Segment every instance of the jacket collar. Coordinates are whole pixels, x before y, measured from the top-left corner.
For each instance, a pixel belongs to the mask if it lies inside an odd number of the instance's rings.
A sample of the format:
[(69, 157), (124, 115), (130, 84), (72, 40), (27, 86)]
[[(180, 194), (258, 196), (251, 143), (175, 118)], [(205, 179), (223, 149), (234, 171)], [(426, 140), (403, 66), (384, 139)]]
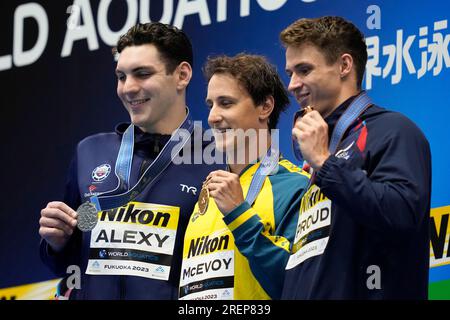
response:
[[(135, 139), (135, 145), (136, 149), (143, 149), (158, 154), (159, 152), (170, 139), (171, 135), (160, 134), (156, 133), (150, 133), (144, 132), (135, 125), (134, 131)], [(122, 136), (130, 124), (131, 123), (124, 122), (119, 124), (115, 127), (115, 131), (118, 135)]]

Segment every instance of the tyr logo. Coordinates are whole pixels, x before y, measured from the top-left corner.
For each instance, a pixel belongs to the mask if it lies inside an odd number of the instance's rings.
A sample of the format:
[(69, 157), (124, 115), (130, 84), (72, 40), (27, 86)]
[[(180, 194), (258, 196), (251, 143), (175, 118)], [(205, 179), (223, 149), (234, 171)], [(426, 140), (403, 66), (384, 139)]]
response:
[(194, 195), (196, 195), (197, 189), (196, 187), (188, 186), (189, 185), (180, 184), (181, 188), (182, 187), (181, 191), (183, 192), (192, 193)]

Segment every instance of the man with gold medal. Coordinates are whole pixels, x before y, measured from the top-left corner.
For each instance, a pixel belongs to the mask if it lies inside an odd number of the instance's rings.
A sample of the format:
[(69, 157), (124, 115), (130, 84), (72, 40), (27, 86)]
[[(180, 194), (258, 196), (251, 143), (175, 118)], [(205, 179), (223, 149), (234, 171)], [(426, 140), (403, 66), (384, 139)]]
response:
[(285, 266), (289, 257), (290, 243), (294, 238), (295, 228), (301, 198), (307, 186), (308, 174), (280, 156), (278, 148), (278, 133), (276, 127), (280, 113), (285, 110), (289, 102), (287, 94), (274, 67), (269, 64), (263, 56), (240, 54), (233, 57), (221, 56), (209, 59), (204, 67), (204, 73), (208, 83), (206, 103), (210, 110), (208, 121), (214, 133), (216, 149), (226, 154), (228, 170), (217, 170), (210, 173), (204, 183), (195, 209), (188, 225), (185, 236), (179, 294), (179, 299), (210, 299), (214, 300), (237, 299), (276, 299), (280, 298)]

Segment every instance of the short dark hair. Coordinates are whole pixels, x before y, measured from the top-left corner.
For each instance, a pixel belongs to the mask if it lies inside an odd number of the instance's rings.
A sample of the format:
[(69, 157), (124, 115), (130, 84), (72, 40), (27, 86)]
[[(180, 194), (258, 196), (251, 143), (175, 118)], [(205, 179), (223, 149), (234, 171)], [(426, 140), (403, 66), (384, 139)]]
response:
[(241, 53), (233, 57), (223, 55), (214, 57), (209, 57), (203, 68), (203, 72), (205, 77), (208, 82), (214, 74), (228, 74), (237, 79), (240, 84), (247, 90), (256, 106), (263, 104), (268, 96), (274, 97), (274, 108), (269, 118), (269, 129), (274, 129), (277, 125), (280, 113), (286, 110), (289, 103), (288, 94), (274, 66), (268, 62), (266, 58), (262, 56)]
[(322, 51), (328, 63), (333, 64), (342, 54), (347, 53), (352, 56), (354, 62), (356, 73), (358, 90), (361, 86), (367, 61), (367, 47), (362, 32), (352, 23), (340, 17), (334, 16), (326, 16), (318, 18), (306, 18), (297, 20), (280, 33), (280, 39), (284, 46), (299, 46), (306, 43), (312, 44)]
[(192, 45), (186, 34), (181, 30), (173, 26), (157, 22), (150, 22), (152, 23), (138, 24), (130, 28), (127, 32), (119, 38), (117, 45), (113, 50), (113, 54), (120, 53), (128, 46), (137, 46), (147, 44), (152, 44), (157, 48), (161, 56), (161, 58), (165, 63), (167, 74), (172, 74), (176, 68), (181, 62), (186, 61), (193, 67), (193, 54)]

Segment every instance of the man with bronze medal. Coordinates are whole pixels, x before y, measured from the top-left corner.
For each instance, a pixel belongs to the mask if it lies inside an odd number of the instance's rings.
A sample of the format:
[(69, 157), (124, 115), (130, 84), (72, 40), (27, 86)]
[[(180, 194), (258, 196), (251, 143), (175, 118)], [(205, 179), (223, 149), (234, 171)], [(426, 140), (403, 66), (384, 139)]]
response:
[(302, 170), (280, 156), (278, 145), (278, 133), (276, 127), (280, 113), (285, 110), (289, 102), (286, 91), (274, 67), (263, 56), (240, 54), (234, 57), (222, 56), (209, 59), (204, 67), (204, 73), (208, 83), (206, 102), (209, 109), (208, 122), (214, 133), (216, 149), (226, 154), (228, 169), (212, 171), (205, 180), (195, 209), (188, 225), (185, 236), (179, 294), (179, 299), (275, 299), (280, 297), (285, 268), (299, 210), (300, 200), (307, 186), (308, 176)]
[(210, 171), (225, 167), (202, 163), (194, 164), (176, 161), (181, 153), (196, 159), (208, 144), (197, 141), (203, 147), (198, 150), (190, 148), (194, 143), (195, 130), (200, 130), (194, 124), (186, 104), (186, 89), (191, 79), (193, 56), (191, 42), (183, 32), (174, 27), (160, 23), (147, 23), (134, 26), (120, 38), (114, 52), (118, 57), (115, 73), (117, 80), (117, 94), (130, 116), (131, 123), (120, 123), (114, 132), (98, 134), (86, 138), (79, 143), (71, 167), (64, 200), (50, 202), (41, 212), (40, 227), (42, 260), (60, 277), (67, 277), (66, 270), (69, 265), (78, 266), (82, 272), (80, 287), (68, 287), (65, 278), (61, 281), (59, 297), (74, 299), (177, 299), (182, 244), (185, 227), (195, 205), (202, 182)]
[(300, 162), (311, 168), (312, 178), (301, 204), (296, 233), (287, 267), (282, 299), (426, 299), (428, 284), (429, 242), (428, 229), (430, 202), (431, 165), (429, 144), (420, 129), (403, 115), (374, 105), (368, 95), (361, 87), (367, 59), (367, 49), (363, 34), (350, 22), (340, 17), (327, 17), (297, 20), (280, 33), (281, 40), (286, 48), (286, 70), (290, 80), (288, 90), (292, 92), (303, 111), (299, 112), (293, 126), (293, 147)]

